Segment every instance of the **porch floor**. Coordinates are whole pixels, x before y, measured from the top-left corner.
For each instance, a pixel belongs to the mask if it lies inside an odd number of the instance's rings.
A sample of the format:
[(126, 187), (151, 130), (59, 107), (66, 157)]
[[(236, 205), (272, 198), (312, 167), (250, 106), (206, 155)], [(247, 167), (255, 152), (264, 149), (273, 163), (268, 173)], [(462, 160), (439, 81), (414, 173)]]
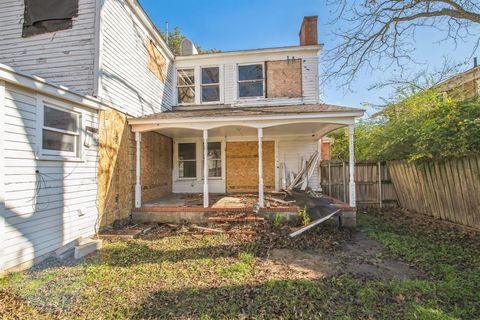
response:
[[(178, 207), (188, 208), (197, 207), (203, 207), (203, 193), (172, 193), (168, 195), (145, 203), (142, 206), (146, 208), (159, 207), (167, 208)], [(252, 208), (254, 204), (258, 203), (258, 194), (252, 193), (236, 193), (232, 194), (209, 194), (209, 203), (211, 204), (209, 208), (229, 209), (234, 208)], [(290, 207), (296, 206), (294, 202), (289, 205), (281, 204), (277, 202), (266, 200), (265, 207), (269, 208)], [(275, 198), (276, 193), (265, 193), (265, 196)]]

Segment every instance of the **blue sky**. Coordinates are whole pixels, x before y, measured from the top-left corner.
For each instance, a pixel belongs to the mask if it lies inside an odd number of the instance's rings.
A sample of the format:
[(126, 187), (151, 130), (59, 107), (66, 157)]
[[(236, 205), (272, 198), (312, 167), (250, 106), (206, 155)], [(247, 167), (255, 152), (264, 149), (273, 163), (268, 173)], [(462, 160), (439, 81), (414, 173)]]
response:
[[(162, 31), (165, 27), (165, 22), (167, 18), (171, 29), (176, 26), (180, 27), (182, 33), (188, 37), (195, 43), (206, 49), (215, 48), (226, 51), (244, 49), (298, 45), (298, 33), (304, 15), (319, 15), (319, 41), (327, 48), (331, 47), (338, 39), (333, 38), (330, 34), (332, 26), (327, 24), (329, 17), (329, 8), (325, 6), (325, 0), (213, 0), (206, 1), (192, 0), (171, 1), (140, 0), (140, 2), (151, 18)], [(390, 89), (386, 88), (382, 90), (367, 90), (373, 84), (394, 74), (399, 71), (392, 68), (369, 73), (363, 72), (357, 81), (352, 84), (353, 92), (345, 92), (332, 83), (322, 88), (324, 101), (330, 103), (360, 107), (363, 102), (377, 104), (381, 103), (381, 97), (389, 97)], [(455, 49), (451, 43), (433, 43), (441, 39), (441, 34), (432, 30), (426, 30), (417, 35), (416, 42), (416, 49), (413, 54), (424, 65), (411, 67), (416, 68), (433, 67), (442, 63), (444, 57), (448, 57), (457, 62), (462, 62), (469, 58), (472, 53), (473, 41), (462, 44)]]

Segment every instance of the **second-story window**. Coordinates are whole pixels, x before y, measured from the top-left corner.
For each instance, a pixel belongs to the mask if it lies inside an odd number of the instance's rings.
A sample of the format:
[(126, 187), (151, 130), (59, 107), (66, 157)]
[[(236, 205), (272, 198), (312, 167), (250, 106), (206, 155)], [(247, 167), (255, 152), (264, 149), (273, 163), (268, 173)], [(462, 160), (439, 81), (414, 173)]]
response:
[(220, 76), (219, 67), (206, 67), (201, 69), (202, 76), (201, 91), (202, 102), (216, 102), (220, 101)]
[(239, 98), (264, 97), (264, 79), (263, 64), (253, 64), (251, 65), (238, 65), (238, 92)]
[(177, 71), (177, 88), (178, 104), (190, 104), (195, 103), (195, 76), (194, 69), (182, 69)]

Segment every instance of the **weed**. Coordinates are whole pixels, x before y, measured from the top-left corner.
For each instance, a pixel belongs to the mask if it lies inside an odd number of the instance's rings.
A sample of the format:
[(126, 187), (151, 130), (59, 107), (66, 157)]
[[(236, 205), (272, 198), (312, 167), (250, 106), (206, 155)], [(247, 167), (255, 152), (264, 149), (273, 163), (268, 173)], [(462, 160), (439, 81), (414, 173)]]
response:
[(307, 207), (305, 206), (303, 209), (299, 208), (297, 210), (297, 214), (301, 217), (302, 221), (302, 225), (308, 225), (311, 221), (310, 217), (309, 216), (307, 211)]

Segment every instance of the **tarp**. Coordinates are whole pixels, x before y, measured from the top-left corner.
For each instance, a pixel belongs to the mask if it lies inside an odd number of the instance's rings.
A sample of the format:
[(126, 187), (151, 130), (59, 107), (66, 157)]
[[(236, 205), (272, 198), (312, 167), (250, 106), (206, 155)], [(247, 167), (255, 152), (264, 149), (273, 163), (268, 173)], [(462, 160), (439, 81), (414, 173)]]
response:
[(25, 37), (38, 34), (72, 28), (72, 18), (78, 16), (78, 0), (25, 0), (24, 24), (22, 36)]

